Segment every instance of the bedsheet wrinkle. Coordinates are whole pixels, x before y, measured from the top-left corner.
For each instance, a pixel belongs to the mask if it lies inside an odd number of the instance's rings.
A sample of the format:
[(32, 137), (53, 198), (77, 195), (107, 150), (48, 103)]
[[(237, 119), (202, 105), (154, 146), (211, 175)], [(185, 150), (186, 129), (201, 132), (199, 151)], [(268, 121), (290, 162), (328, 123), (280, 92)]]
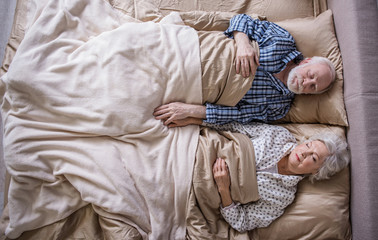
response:
[(93, 205), (99, 215), (119, 220), (136, 228), (144, 239), (185, 239), (185, 212), (190, 186), (199, 130), (196, 126), (169, 130), (153, 118), (152, 111), (158, 105), (172, 101), (182, 101), (199, 104), (202, 100), (201, 89), (201, 73), (198, 37), (194, 29), (183, 25), (151, 23), (141, 23), (130, 18), (122, 18), (107, 2), (86, 0), (76, 1), (50, 1), (27, 31), (19, 47), (7, 74), (2, 77), (2, 113), (4, 124), (4, 145), (7, 170), (11, 176), (8, 205), (10, 218), (6, 231), (8, 237), (18, 237), (22, 232), (42, 227), (60, 220), (89, 204)]

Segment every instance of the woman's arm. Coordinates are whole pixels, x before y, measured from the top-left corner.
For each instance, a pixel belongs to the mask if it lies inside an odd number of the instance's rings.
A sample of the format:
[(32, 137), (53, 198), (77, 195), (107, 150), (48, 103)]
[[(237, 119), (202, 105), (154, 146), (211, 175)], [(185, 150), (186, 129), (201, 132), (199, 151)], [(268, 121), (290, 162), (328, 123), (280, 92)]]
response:
[(234, 205), (230, 191), (231, 180), (229, 174), (226, 162), (219, 157), (213, 165), (213, 176), (215, 181), (221, 198), (222, 206), (220, 210), (225, 221), (229, 223), (231, 227), (240, 232), (248, 231), (257, 228), (269, 226), (273, 221), (283, 214), (285, 208), (294, 200), (295, 194), (294, 190), (290, 191), (279, 185), (280, 180), (274, 181), (269, 174), (266, 176), (258, 176), (258, 185), (260, 198), (258, 201), (245, 204), (235, 203)]
[(251, 218), (244, 209), (252, 204), (242, 205), (238, 204), (234, 204), (232, 198), (230, 191), (230, 187), (231, 183), (230, 177), (227, 165), (224, 159), (220, 158), (217, 158), (213, 166), (213, 176), (217, 186), (217, 188), (221, 198), (221, 212), (225, 220), (229, 223), (231, 227), (240, 232), (253, 229), (253, 228), (257, 227), (255, 219)]
[(230, 191), (230, 183), (231, 185), (230, 177), (227, 164), (226, 164), (225, 160), (221, 158), (217, 158), (213, 166), (213, 176), (217, 186), (219, 194), (220, 194), (221, 198), (222, 206), (226, 207), (232, 204), (233, 202)]

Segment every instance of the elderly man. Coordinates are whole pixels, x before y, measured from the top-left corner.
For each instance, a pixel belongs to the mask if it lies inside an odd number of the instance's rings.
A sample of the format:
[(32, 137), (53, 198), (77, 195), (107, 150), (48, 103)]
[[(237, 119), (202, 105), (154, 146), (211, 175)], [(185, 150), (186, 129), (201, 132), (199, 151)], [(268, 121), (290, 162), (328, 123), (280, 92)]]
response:
[[(302, 55), (296, 48), (294, 39), (286, 30), (271, 22), (253, 19), (244, 13), (231, 18), (229, 28), (225, 31), (226, 35), (236, 40), (237, 54), (235, 62), (236, 72), (245, 77), (255, 74), (254, 80), (250, 89), (237, 105), (232, 107), (206, 103), (206, 105), (197, 105), (175, 102), (157, 107), (154, 112), (155, 119), (162, 120), (169, 127), (185, 126), (189, 124), (195, 124), (210, 123), (223, 124), (234, 121), (245, 124), (253, 121), (268, 122), (282, 118), (288, 113), (295, 94), (318, 94), (328, 90), (332, 85), (336, 77), (334, 66), (328, 59), (321, 57), (315, 57), (303, 59)], [(260, 54), (259, 60), (250, 44), (250, 40), (255, 40), (259, 44)], [(252, 72), (256, 65), (258, 66), (256, 72)]]

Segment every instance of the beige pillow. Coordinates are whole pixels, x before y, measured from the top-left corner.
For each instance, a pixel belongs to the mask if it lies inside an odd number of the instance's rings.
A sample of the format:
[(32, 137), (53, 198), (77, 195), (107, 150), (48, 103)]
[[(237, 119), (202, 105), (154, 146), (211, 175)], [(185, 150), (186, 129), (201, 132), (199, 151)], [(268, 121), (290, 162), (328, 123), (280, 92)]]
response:
[[(250, 234), (254, 240), (263, 239), (275, 240), (288, 239), (338, 239), (342, 240), (351, 239), (351, 231), (349, 215), (350, 176), (348, 167), (328, 180), (318, 181), (313, 184), (306, 179), (302, 180), (299, 184), (294, 202), (286, 209), (284, 214), (267, 227), (253, 230)], [(302, 135), (306, 138), (316, 133), (330, 131), (345, 139), (345, 131), (343, 127), (321, 125), (319, 124), (287, 124), (282, 126), (286, 127), (298, 140), (303, 140)]]
[[(278, 0), (252, 1), (248, 0), (233, 0), (229, 1), (219, 0), (202, 0), (192, 1), (162, 0), (158, 1), (154, 0), (142, 0), (134, 1), (133, 8), (131, 8), (130, 4), (124, 4), (128, 1), (112, 0), (110, 3), (119, 8), (125, 9), (125, 12), (134, 14), (135, 17), (143, 21), (150, 20), (155, 20), (172, 12), (204, 11), (209, 12), (228, 12), (252, 14), (252, 13), (266, 16), (273, 21), (277, 21), (291, 18), (308, 17), (316, 15), (326, 7), (326, 0), (284, 0), (286, 1)], [(130, 9), (136, 11), (131, 13)]]
[(314, 184), (309, 183), (307, 179), (300, 182), (295, 200), (285, 211), (284, 215), (277, 219), (269, 226), (265, 228), (256, 229), (250, 234), (254, 240), (263, 239), (275, 240), (288, 239), (337, 239), (344, 240), (351, 239), (351, 230), (349, 222), (349, 167), (334, 176), (329, 180), (318, 182)]
[[(287, 116), (278, 122), (309, 123), (320, 123), (344, 126), (348, 126), (347, 118), (344, 103), (343, 92), (342, 60), (338, 44), (334, 30), (332, 14), (331, 10), (327, 10), (317, 17), (298, 18), (277, 22), (276, 23), (289, 31), (295, 39), (298, 49), (303, 53), (305, 57), (320, 56), (327, 57), (334, 63), (337, 73), (337, 79), (333, 87), (325, 93), (318, 95), (297, 95)], [(226, 19), (231, 18), (232, 13), (209, 13), (200, 11), (198, 12), (184, 12), (180, 14), (184, 22), (196, 28), (202, 28), (208, 30), (224, 30), (228, 22)], [(249, 14), (253, 17), (263, 19), (263, 17), (255, 14)], [(229, 103), (223, 102), (217, 104), (224, 104), (229, 105)], [(235, 95), (233, 99), (240, 97)]]
[(320, 56), (326, 57), (332, 61), (336, 69), (337, 77), (335, 84), (329, 91), (319, 95), (297, 95), (287, 116), (280, 121), (299, 123), (320, 123), (344, 126), (348, 126), (347, 118), (344, 104), (343, 93), (343, 88), (342, 61), (340, 52), (334, 29), (332, 14), (331, 10), (327, 10), (317, 17), (303, 18), (275, 22), (290, 32), (296, 41), (297, 47), (304, 55), (305, 57)]

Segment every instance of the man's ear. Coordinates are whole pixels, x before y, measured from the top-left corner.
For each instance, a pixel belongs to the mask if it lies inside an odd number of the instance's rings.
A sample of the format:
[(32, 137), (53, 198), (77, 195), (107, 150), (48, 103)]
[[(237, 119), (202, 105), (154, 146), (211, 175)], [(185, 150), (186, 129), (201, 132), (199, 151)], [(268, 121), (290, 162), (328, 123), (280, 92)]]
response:
[(305, 64), (310, 62), (312, 59), (313, 58), (306, 58), (300, 62), (299, 65)]

